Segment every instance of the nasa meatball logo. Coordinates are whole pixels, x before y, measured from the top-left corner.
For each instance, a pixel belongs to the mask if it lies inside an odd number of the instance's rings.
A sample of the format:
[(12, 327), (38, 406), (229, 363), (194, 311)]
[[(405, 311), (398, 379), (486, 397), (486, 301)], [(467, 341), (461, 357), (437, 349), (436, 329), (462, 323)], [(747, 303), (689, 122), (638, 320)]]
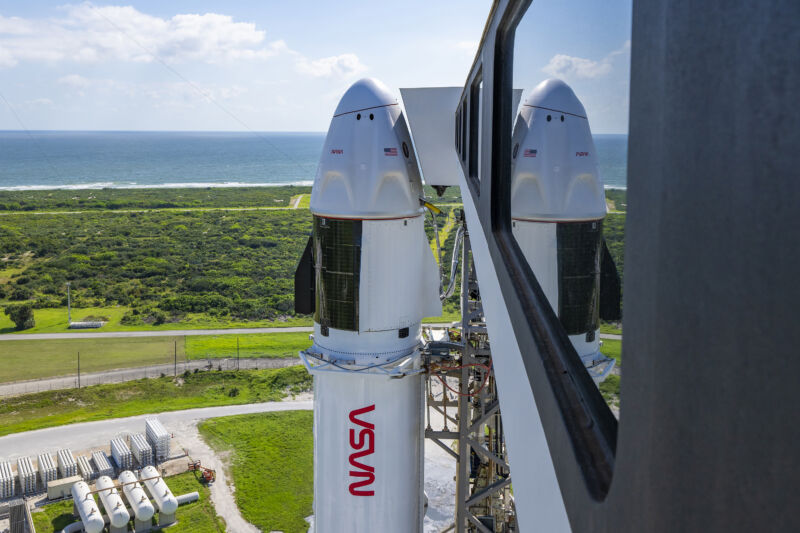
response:
[(374, 424), (357, 418), (375, 410), (375, 405), (373, 404), (362, 408), (353, 410), (349, 414), (349, 421), (358, 427), (349, 429), (349, 443), (353, 452), (349, 457), (349, 464), (356, 470), (350, 470), (349, 474), (352, 481), (349, 486), (350, 494), (356, 496), (374, 496), (374, 490), (365, 490), (375, 482), (374, 467), (360, 462), (366, 457), (374, 453)]

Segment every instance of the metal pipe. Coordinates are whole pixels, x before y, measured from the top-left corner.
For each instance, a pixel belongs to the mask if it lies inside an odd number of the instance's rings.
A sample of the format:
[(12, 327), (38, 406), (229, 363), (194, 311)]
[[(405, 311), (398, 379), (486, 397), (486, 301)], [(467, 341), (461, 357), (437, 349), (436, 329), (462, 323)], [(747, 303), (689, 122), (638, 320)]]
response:
[(199, 493), (197, 492), (190, 493), (184, 494), (176, 498), (179, 506), (185, 504), (194, 502), (199, 500)]

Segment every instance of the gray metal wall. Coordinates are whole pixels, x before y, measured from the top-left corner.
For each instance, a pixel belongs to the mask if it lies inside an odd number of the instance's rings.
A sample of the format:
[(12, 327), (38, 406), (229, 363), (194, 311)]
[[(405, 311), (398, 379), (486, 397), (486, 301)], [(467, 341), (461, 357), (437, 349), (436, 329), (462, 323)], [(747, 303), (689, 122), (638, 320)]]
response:
[(626, 246), (624, 368), (618, 459), (633, 469), (620, 473), (630, 500), (626, 530), (697, 531), (800, 531), (796, 492), (799, 469), (800, 360), (798, 353), (800, 286), (800, 3), (796, 0), (747, 1), (730, 0), (700, 1), (635, 1), (633, 22)]

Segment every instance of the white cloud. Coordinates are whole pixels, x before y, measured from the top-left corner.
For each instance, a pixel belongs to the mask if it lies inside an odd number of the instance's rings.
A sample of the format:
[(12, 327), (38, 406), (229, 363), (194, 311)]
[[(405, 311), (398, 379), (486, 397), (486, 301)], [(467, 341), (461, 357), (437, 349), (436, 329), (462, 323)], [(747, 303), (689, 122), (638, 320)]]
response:
[(266, 33), (250, 22), (235, 22), (231, 16), (213, 13), (199, 14), (178, 14), (170, 18), (160, 18), (143, 13), (131, 6), (108, 6), (96, 7), (88, 3), (64, 6), (61, 18), (41, 19), (24, 19), (17, 17), (0, 17), (0, 66), (12, 66), (22, 61), (29, 61), (93, 63), (106, 61), (151, 62), (157, 58), (167, 61), (197, 61), (216, 63), (247, 59), (266, 59), (288, 49), (283, 41), (266, 42)]
[(38, 98), (36, 99), (28, 100), (24, 103), (31, 106), (53, 106), (53, 101), (48, 98)]
[(310, 60), (300, 56), (296, 64), (296, 70), (301, 73), (316, 77), (336, 77), (345, 78), (357, 76), (367, 70), (356, 55), (351, 53), (347, 53), (336, 56), (325, 57), (314, 60)]
[(77, 74), (72, 74), (65, 76), (61, 77), (56, 81), (60, 84), (70, 87), (70, 88), (81, 89), (87, 88), (92, 82), (87, 78)]
[(616, 57), (622, 55), (628, 55), (630, 51), (630, 41), (626, 41), (621, 48), (610, 53), (606, 56), (598, 61), (564, 54), (557, 54), (551, 58), (547, 65), (541, 70), (550, 76), (562, 78), (570, 78), (591, 79), (604, 76), (611, 72), (612, 68), (612, 60)]

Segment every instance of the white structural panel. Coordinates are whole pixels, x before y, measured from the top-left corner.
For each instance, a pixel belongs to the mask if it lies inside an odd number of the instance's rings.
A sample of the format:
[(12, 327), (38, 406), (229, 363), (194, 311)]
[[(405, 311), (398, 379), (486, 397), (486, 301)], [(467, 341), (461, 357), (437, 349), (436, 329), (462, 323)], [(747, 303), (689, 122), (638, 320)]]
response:
[(353, 84), (343, 96), (329, 126), (311, 196), (310, 209), (313, 214), (332, 217), (387, 218), (411, 216), (421, 213), (419, 199), (422, 194), (421, 179), (405, 118), (396, 99), (382, 83), (373, 79), (364, 79)]
[(80, 456), (77, 458), (77, 462), (79, 474), (84, 481), (89, 482), (93, 480), (96, 476), (95, 470), (89, 458), (84, 456)]
[(470, 233), (470, 242), (476, 267), (488, 332), (492, 347), (494, 370), (498, 385), (498, 390), (514, 488), (515, 504), (520, 531), (557, 533), (570, 531), (568, 519), (543, 429), (522, 357), (494, 269), (480, 222), (466, 180), (461, 179), (465, 214)]
[(395, 220), (365, 220), (362, 224), (362, 240), (360, 300), (360, 332), (394, 330), (411, 326), (419, 328), (422, 317), (441, 315), (441, 302), (439, 298), (439, 280), (438, 267), (426, 237), (423, 215)]
[(94, 465), (95, 471), (97, 476), (105, 475), (110, 477), (114, 475), (114, 470), (105, 453), (100, 451), (92, 452), (92, 461)]
[(96, 487), (104, 508), (111, 524), (117, 528), (123, 527), (130, 521), (130, 516), (113, 480), (107, 476), (100, 476), (96, 482)]
[(171, 436), (161, 422), (156, 418), (150, 418), (146, 420), (146, 437), (152, 448), (155, 460), (160, 461), (166, 460), (170, 455), (170, 444)]
[(106, 525), (88, 485), (84, 481), (79, 481), (73, 485), (71, 491), (74, 503), (78, 511), (85, 533), (101, 533)]
[(10, 462), (0, 462), (0, 499), (3, 499), (13, 497), (15, 493), (15, 485), (16, 479), (12, 469), (12, 466)]
[(20, 457), (17, 462), (17, 474), (19, 481), (20, 489), (23, 494), (31, 494), (36, 492), (37, 488), (37, 476), (31, 460), (29, 457)]
[(77, 468), (77, 463), (70, 449), (62, 449), (57, 452), (58, 469), (62, 478), (72, 477), (78, 475)]
[(177, 500), (157, 470), (152, 466), (148, 466), (141, 470), (141, 476), (148, 491), (155, 501), (161, 513), (168, 515), (174, 514), (178, 507)]
[(153, 464), (153, 460), (154, 456), (152, 447), (147, 441), (144, 435), (140, 434), (134, 434), (129, 437), (131, 451), (138, 464), (143, 467), (144, 466)]
[(123, 486), (123, 492), (132, 509), (137, 520), (144, 522), (151, 519), (155, 511), (153, 506), (141, 485), (133, 472), (129, 471), (123, 471), (120, 475), (118, 479)]
[(46, 488), (48, 482), (58, 479), (58, 469), (49, 452), (38, 456), (37, 460), (40, 478), (44, 488)]
[(458, 186), (462, 172), (458, 157), (454, 149), (455, 143), (454, 119), (463, 87), (430, 87), (428, 88), (401, 88), (400, 90), (406, 114), (420, 164), (425, 185)]
[(132, 453), (127, 445), (122, 438), (113, 438), (110, 443), (111, 454), (118, 468), (123, 470), (132, 468), (133, 464), (133, 458)]
[(315, 375), (314, 449), (315, 459), (314, 466), (315, 490), (314, 507), (316, 530), (320, 533), (338, 532), (361, 533), (380, 531), (384, 533), (409, 533), (421, 531), (423, 514), (422, 419), (423, 397), (422, 377), (418, 375), (395, 379), (382, 375), (367, 374), (359, 375), (343, 372), (328, 372)]

